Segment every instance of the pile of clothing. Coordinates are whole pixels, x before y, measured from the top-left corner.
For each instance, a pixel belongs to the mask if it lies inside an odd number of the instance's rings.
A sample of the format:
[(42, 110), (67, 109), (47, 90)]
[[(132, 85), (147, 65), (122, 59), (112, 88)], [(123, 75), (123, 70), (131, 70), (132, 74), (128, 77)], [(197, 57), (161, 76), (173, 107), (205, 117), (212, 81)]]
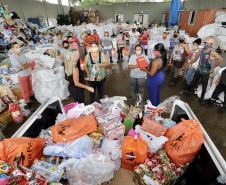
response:
[[(0, 154), (0, 169), (3, 172), (0, 177), (0, 182), (12, 184), (30, 184), (35, 182), (41, 184), (65, 184), (107, 185), (114, 176), (114, 172), (120, 169), (120, 167), (134, 171), (134, 181), (141, 185), (152, 184), (174, 184), (179, 177), (183, 174), (200, 149), (203, 142), (203, 134), (200, 126), (198, 120), (183, 120), (179, 123), (161, 117), (161, 113), (165, 112), (169, 113), (172, 108), (173, 102), (179, 97), (171, 97), (167, 99), (157, 107), (152, 106), (149, 101), (144, 110), (139, 107), (128, 106), (125, 102), (125, 97), (116, 96), (114, 97), (106, 97), (100, 100), (101, 104), (96, 102), (90, 105), (72, 103), (64, 107), (65, 113), (57, 115), (55, 125), (41, 131), (38, 138), (33, 138), (23, 137), (4, 139), (0, 142), (0, 148), (2, 152)], [(142, 119), (142, 112), (145, 114)]]

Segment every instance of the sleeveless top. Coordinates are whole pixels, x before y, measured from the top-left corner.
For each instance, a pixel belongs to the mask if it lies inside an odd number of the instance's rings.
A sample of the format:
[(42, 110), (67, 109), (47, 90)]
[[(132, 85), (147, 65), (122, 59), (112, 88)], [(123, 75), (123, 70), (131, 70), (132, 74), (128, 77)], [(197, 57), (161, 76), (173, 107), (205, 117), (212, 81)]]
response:
[[(103, 58), (102, 52), (99, 51), (99, 59), (93, 60), (91, 54), (91, 52), (88, 53), (88, 67), (90, 74), (92, 74), (92, 70), (94, 65), (97, 63), (104, 63)], [(94, 75), (98, 77), (94, 79), (96, 80), (94, 81), (100, 81), (104, 79), (106, 75), (105, 74), (105, 68), (103, 67), (96, 67), (96, 75)]]
[(204, 74), (203, 75), (208, 73), (211, 70), (213, 61), (212, 62), (210, 55), (211, 57), (211, 52), (213, 51), (212, 47), (209, 52), (205, 52), (203, 48), (200, 55), (200, 57), (199, 66), (197, 70), (200, 74)]
[(176, 61), (182, 61), (183, 59), (183, 55), (185, 51), (184, 43), (181, 47), (178, 47), (178, 44), (177, 44), (174, 49), (173, 52), (173, 60)]
[[(196, 49), (198, 50), (192, 50), (189, 55), (188, 60), (188, 62), (190, 62), (194, 60), (197, 54), (200, 49)], [(188, 68), (191, 69), (193, 68), (193, 66), (191, 63)], [(197, 61), (196, 60), (196, 62), (197, 62)]]
[[(159, 58), (161, 58), (162, 62), (162, 64), (161, 68), (156, 71), (157, 72), (155, 73), (160, 72), (164, 70), (164, 58), (163, 60), (162, 56), (157, 56), (159, 57), (156, 57), (156, 59)], [(149, 72), (151, 70), (152, 64), (154, 60), (152, 61), (151, 61), (149, 65), (149, 70), (148, 68)]]
[[(80, 64), (80, 60), (78, 60), (77, 65), (75, 68), (78, 68), (79, 72), (79, 82), (83, 84), (85, 84), (84, 75), (82, 70), (81, 69)], [(72, 86), (76, 87), (78, 86), (75, 86), (73, 77), (73, 73), (72, 75), (68, 76), (69, 86), (67, 87), (74, 87)], [(85, 89), (81, 88), (79, 89), (83, 89), (83, 90)]]

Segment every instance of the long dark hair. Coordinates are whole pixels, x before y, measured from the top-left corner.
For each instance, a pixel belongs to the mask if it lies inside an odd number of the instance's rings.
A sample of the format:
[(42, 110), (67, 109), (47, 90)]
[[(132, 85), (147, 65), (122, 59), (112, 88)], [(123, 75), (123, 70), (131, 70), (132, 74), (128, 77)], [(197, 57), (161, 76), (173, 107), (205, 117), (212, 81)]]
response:
[(164, 61), (164, 66), (166, 66), (167, 58), (167, 52), (164, 45), (161, 43), (159, 43), (155, 45), (154, 48), (156, 50), (160, 52)]

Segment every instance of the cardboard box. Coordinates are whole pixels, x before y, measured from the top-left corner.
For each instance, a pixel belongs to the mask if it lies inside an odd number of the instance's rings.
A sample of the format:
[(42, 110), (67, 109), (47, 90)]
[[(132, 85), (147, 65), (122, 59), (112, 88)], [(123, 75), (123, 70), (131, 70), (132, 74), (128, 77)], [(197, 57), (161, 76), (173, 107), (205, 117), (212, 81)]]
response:
[(11, 19), (7, 19), (3, 17), (2, 17), (5, 22), (10, 26), (12, 26), (16, 23)]
[(4, 127), (6, 127), (9, 123), (13, 121), (10, 113), (8, 109), (6, 110), (1, 113), (0, 114), (0, 124)]
[(15, 96), (16, 96), (18, 100), (23, 99), (23, 97), (22, 90), (20, 86), (15, 86), (17, 87), (13, 87), (11, 90)]

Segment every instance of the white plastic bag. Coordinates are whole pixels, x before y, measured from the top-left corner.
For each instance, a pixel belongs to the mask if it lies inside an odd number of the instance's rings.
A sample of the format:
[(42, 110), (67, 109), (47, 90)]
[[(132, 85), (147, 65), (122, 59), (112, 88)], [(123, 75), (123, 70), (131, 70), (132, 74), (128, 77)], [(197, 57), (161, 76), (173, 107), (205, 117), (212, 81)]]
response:
[(162, 110), (166, 113), (170, 113), (173, 106), (174, 101), (176, 100), (180, 100), (181, 99), (177, 96), (172, 96), (168, 98), (158, 105), (157, 108), (162, 109), (164, 109)]
[(110, 141), (104, 137), (103, 136), (102, 144), (101, 148), (105, 155), (109, 155), (114, 162), (116, 166), (114, 171), (118, 171), (121, 165), (122, 151), (122, 143), (124, 136), (121, 136), (119, 139), (115, 140), (110, 140)]
[(163, 146), (168, 140), (169, 139), (163, 136), (158, 137), (151, 134), (143, 130), (142, 130), (140, 125), (136, 125), (135, 128), (135, 132), (140, 134), (143, 140), (144, 139), (147, 143), (149, 148), (148, 151), (152, 153), (156, 153), (159, 149), (163, 148)]
[(68, 142), (64, 143), (61, 142), (57, 143), (49, 144), (45, 147), (43, 151), (44, 155), (47, 155), (65, 157), (82, 158), (87, 156), (91, 151), (93, 146), (92, 141), (92, 139), (86, 135), (84, 135), (84, 136), (73, 141)]
[(66, 118), (63, 114), (59, 113), (56, 118), (55, 124), (61, 123), (62, 122), (66, 120)]
[(82, 104), (79, 104), (68, 111), (67, 115), (67, 119), (74, 118), (78, 118), (78, 117), (92, 114), (94, 112), (95, 108), (93, 105), (89, 105), (85, 106), (84, 103), (80, 103)]
[(36, 99), (42, 104), (49, 100), (50, 99), (55, 96), (57, 96), (61, 98), (61, 100), (65, 100), (69, 95), (68, 88), (68, 82), (65, 78), (64, 66), (60, 66), (58, 67), (54, 69), (45, 70), (41, 70), (33, 71), (32, 74), (32, 86)]
[(114, 162), (112, 161), (108, 155), (104, 155), (100, 149), (97, 149), (92, 152), (85, 158), (77, 159), (72, 158), (64, 162), (59, 165), (59, 169), (62, 169), (66, 167), (67, 180), (68, 179), (69, 180), (69, 184), (74, 185), (96, 185), (108, 181), (113, 178), (115, 166)]

